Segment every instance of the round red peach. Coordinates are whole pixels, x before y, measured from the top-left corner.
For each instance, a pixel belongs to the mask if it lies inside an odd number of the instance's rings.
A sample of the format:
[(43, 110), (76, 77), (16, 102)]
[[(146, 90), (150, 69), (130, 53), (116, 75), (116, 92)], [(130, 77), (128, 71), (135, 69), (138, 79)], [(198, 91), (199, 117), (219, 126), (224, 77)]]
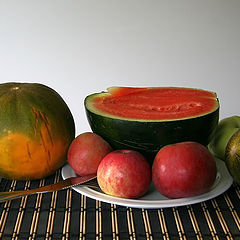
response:
[(77, 174), (81, 176), (85, 176), (85, 175), (97, 173), (97, 169), (99, 164), (101, 161), (112, 149), (110, 146), (103, 138), (96, 134), (91, 132), (85, 132), (76, 137), (72, 142), (68, 150), (68, 162), (71, 167), (75, 172)]
[(131, 150), (116, 150), (106, 155), (99, 165), (97, 172), (97, 177), (98, 183), (103, 192), (110, 195), (125, 198), (138, 198), (146, 193), (150, 184), (151, 180), (151, 170), (150, 166), (144, 156), (138, 152)]
[(170, 198), (177, 198), (190, 197), (204, 193), (209, 191), (215, 180), (217, 172), (215, 159), (214, 158), (206, 147), (198, 143), (194, 142), (183, 142), (181, 143), (173, 144), (165, 146), (159, 150), (154, 160), (152, 168), (152, 176), (153, 182), (157, 190), (162, 194)]

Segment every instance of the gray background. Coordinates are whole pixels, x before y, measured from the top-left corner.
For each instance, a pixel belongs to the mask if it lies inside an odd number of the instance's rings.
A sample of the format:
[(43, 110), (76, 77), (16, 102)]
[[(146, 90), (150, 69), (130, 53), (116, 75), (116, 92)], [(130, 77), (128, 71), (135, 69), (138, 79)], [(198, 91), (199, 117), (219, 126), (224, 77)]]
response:
[(16, 81), (23, 82), (38, 82), (48, 85), (60, 93), (70, 107), (75, 119), (78, 133), (89, 130), (83, 106), (84, 98), (89, 94), (102, 91), (111, 86), (179, 86), (201, 88), (217, 92), (221, 106), (220, 118), (239, 114), (240, 84), (240, 1), (226, 0), (203, 0), (161, 1), (123, 0), (119, 1), (111, 0), (38, 0), (0, 0), (0, 82)]

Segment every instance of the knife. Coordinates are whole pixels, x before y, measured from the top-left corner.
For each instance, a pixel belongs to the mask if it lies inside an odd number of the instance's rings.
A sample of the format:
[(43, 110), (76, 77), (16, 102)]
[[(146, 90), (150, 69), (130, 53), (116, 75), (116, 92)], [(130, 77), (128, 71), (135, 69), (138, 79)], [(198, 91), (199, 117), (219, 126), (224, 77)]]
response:
[(84, 176), (71, 177), (53, 184), (33, 189), (16, 191), (4, 192), (0, 192), (0, 202), (3, 202), (7, 200), (10, 200), (18, 198), (37, 193), (44, 193), (51, 192), (59, 190), (67, 189), (67, 188), (76, 186), (82, 184), (87, 183), (92, 180), (95, 179), (96, 179), (96, 174), (92, 174)]

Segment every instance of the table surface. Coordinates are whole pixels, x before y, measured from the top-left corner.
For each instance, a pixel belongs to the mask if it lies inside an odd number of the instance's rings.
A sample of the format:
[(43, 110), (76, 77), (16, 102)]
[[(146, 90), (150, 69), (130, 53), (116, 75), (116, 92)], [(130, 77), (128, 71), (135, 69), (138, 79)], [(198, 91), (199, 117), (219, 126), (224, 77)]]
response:
[[(203, 202), (191, 205), (177, 207), (154, 209), (141, 209), (125, 207), (106, 203), (94, 200), (78, 193), (71, 189), (62, 190), (51, 193), (37, 194), (21, 198), (0, 203), (0, 239), (17, 239), (21, 240), (44, 239), (87, 239), (113, 239), (117, 240), (126, 239), (217, 239), (240, 239), (240, 190), (238, 185), (233, 184), (225, 193), (213, 199)], [(59, 170), (54, 175), (38, 181), (17, 181), (2, 179), (0, 185), (0, 191), (7, 191), (29, 189), (59, 181), (62, 178)]]

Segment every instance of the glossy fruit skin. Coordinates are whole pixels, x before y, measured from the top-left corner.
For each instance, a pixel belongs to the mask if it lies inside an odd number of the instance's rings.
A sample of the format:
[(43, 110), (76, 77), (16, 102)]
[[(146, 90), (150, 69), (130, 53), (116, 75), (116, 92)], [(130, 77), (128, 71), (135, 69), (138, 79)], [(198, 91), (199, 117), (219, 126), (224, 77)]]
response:
[(97, 169), (101, 160), (110, 152), (112, 151), (112, 149), (110, 145), (98, 135), (91, 132), (85, 132), (76, 137), (71, 144), (68, 151), (68, 162), (71, 167), (74, 171), (77, 174), (81, 176), (86, 176), (85, 175), (97, 173)]
[(240, 116), (230, 116), (232, 117), (225, 118), (219, 121), (219, 123), (214, 135), (208, 147), (211, 152), (218, 158), (224, 160), (225, 160), (225, 153), (228, 142), (235, 132), (237, 132), (240, 128)]
[[(154, 121), (149, 120), (147, 121), (136, 120), (119, 118), (115, 116), (108, 116), (100, 112), (96, 113), (89, 108), (89, 104), (93, 101), (95, 97), (99, 97), (102, 93), (96, 93), (86, 97), (84, 101), (87, 118), (92, 131), (104, 138), (111, 145), (113, 149), (129, 149), (137, 151), (143, 154), (147, 159), (150, 164), (152, 164), (154, 158), (160, 148), (166, 145), (186, 141), (195, 141), (207, 146), (213, 136), (218, 124), (219, 116), (219, 107), (204, 115), (185, 118), (183, 119), (164, 120)], [(216, 103), (218, 106), (217, 100)]]
[(225, 156), (225, 162), (228, 169), (235, 182), (239, 185), (240, 185), (240, 130), (237, 131), (237, 132), (233, 134), (233, 135), (228, 142), (226, 149)]
[(66, 161), (67, 151), (69, 146), (75, 135), (75, 126), (73, 118), (69, 108), (60, 95), (52, 89), (44, 85), (36, 83), (5, 83), (0, 85), (0, 127), (1, 131), (0, 138), (0, 176), (11, 179), (23, 180), (43, 178), (53, 173), (62, 166)]
[(132, 150), (116, 150), (105, 156), (105, 157), (101, 162), (98, 168), (97, 173), (97, 177), (98, 183), (102, 191), (109, 195), (115, 196), (123, 198), (138, 198), (142, 196), (146, 193), (151, 182), (151, 170), (150, 166), (142, 154)]
[(160, 193), (169, 198), (179, 198), (190, 197), (198, 195), (209, 191), (215, 180), (217, 172), (215, 160), (212, 155), (205, 146), (195, 142), (184, 142), (165, 146), (159, 151), (154, 160), (152, 168), (152, 176), (153, 182), (156, 188)]

